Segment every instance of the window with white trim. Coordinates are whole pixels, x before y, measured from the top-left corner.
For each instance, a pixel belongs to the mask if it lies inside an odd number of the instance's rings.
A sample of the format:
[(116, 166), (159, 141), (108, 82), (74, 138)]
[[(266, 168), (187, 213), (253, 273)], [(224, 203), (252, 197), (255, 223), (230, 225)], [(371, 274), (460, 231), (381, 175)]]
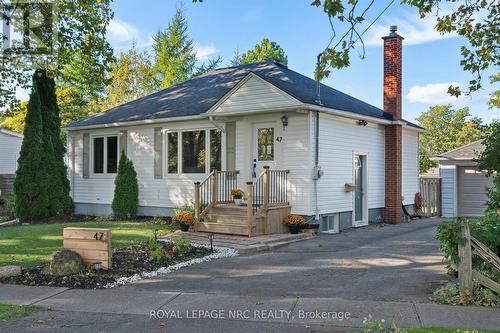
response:
[(177, 174), (178, 172), (178, 163), (179, 155), (178, 151), (179, 133), (177, 132), (170, 132), (168, 133), (167, 134), (167, 173), (170, 174)]
[(93, 149), (93, 174), (114, 174), (117, 172), (118, 162), (118, 136), (102, 136), (98, 137), (94, 137), (92, 141)]
[(182, 173), (206, 173), (206, 131), (202, 130), (197, 130), (195, 131), (190, 131), (182, 132)]

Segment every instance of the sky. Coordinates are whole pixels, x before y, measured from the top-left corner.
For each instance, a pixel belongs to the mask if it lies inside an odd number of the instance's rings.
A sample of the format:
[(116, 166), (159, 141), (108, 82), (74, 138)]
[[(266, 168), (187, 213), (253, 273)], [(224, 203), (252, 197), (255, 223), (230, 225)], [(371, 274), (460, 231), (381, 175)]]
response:
[[(129, 48), (134, 40), (140, 48), (151, 50), (152, 36), (160, 29), (165, 29), (177, 6), (182, 6), (189, 25), (189, 34), (195, 45), (199, 62), (218, 56), (222, 57), (224, 66), (228, 66), (236, 51), (245, 52), (264, 38), (277, 42), (284, 50), (288, 57), (288, 67), (302, 74), (312, 77), (317, 56), (329, 42), (332, 32), (327, 18), (322, 9), (311, 6), (311, 0), (206, 0), (200, 3), (194, 3), (190, 0), (143, 0), (139, 1), (125, 0), (116, 0), (111, 4), (115, 14), (108, 28), (108, 39), (116, 53)], [(403, 118), (412, 121), (432, 105), (450, 103), (457, 107), (469, 106), (472, 114), (488, 122), (495, 118), (500, 118), (500, 110), (487, 108), (488, 95), (493, 89), (485, 75), (484, 89), (469, 96), (463, 96), (458, 99), (447, 94), (449, 84), (458, 84), (464, 87), (472, 77), (470, 73), (464, 72), (460, 66), (460, 46), (464, 45), (464, 39), (454, 35), (441, 35), (434, 31), (435, 18), (421, 19), (415, 9), (394, 1), (363, 36), (366, 47), (365, 59), (360, 58), (361, 48), (352, 53), (350, 68), (334, 71), (323, 83), (378, 107), (382, 107), (382, 83), (383, 78), (382, 37), (388, 34), (390, 25), (397, 25), (399, 34), (405, 38), (403, 49)], [(373, 22), (391, 0), (378, 0), (367, 13), (365, 26)], [(362, 0), (359, 4), (366, 6), (369, 0)], [(342, 27), (338, 27), (337, 33), (343, 33)], [(451, 8), (441, 8), (445, 11)]]

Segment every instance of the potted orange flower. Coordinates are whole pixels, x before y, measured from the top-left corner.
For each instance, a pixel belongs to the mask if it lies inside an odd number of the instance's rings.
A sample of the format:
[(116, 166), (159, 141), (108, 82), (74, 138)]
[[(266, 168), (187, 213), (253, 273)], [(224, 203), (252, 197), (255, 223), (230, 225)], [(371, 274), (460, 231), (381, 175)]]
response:
[(235, 205), (239, 206), (241, 204), (242, 198), (244, 194), (244, 192), (240, 189), (236, 188), (231, 191), (231, 196), (232, 194)]
[(172, 221), (176, 223), (180, 223), (181, 231), (186, 232), (188, 231), (190, 226), (193, 225), (194, 221), (193, 216), (190, 212), (184, 211), (179, 211), (173, 216)]
[(288, 226), (291, 234), (298, 234), (300, 227), (305, 224), (305, 220), (301, 215), (291, 214), (284, 218), (283, 223), (283, 224)]

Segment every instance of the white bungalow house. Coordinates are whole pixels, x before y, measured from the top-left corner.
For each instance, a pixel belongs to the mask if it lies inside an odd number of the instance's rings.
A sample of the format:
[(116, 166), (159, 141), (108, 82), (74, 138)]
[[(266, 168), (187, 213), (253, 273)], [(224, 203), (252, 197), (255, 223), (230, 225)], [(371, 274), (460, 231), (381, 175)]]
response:
[(17, 163), (23, 139), (23, 135), (19, 133), (2, 128), (0, 128), (0, 194), (11, 192), (13, 187), (13, 182), (17, 168)]
[[(309, 223), (319, 223), (321, 231), (330, 231), (382, 221), (396, 223), (401, 220), (401, 204), (413, 204), (414, 194), (419, 191), (418, 172), (418, 135), (423, 129), (401, 118), (401, 62), (402, 40), (394, 28), (384, 40), (384, 111), (325, 85), (320, 85), (319, 94), (315, 81), (278, 63), (266, 62), (219, 69), (67, 126), (70, 179), (76, 214), (110, 214), (119, 152), (123, 149), (134, 164), (138, 175), (139, 187), (140, 215), (171, 215), (176, 207), (194, 200), (199, 203), (199, 230), (247, 234), (281, 232), (281, 218), (290, 211), (307, 217)], [(246, 192), (247, 204), (241, 207), (230, 206), (230, 190), (237, 187)], [(265, 208), (264, 216), (258, 214)]]

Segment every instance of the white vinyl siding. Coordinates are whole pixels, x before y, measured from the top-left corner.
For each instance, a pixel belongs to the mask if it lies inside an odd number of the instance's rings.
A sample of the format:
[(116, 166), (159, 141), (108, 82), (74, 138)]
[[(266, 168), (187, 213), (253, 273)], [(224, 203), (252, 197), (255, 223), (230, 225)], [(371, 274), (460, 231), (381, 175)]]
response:
[(214, 111), (216, 113), (229, 113), (247, 111), (268, 110), (278, 108), (292, 107), (300, 104), (300, 103), (264, 80), (258, 77), (251, 75), (247, 80)]
[[(137, 173), (139, 186), (139, 205), (143, 206), (173, 208), (191, 202), (194, 197), (194, 182), (201, 181), (206, 178), (207, 174), (177, 174), (171, 175), (164, 172), (164, 178), (154, 179), (154, 128), (161, 125), (152, 125), (134, 126), (120, 129), (126, 129), (128, 137), (127, 152), (128, 157), (132, 160)], [(75, 169), (73, 199), (77, 203), (111, 204), (113, 198), (115, 174), (92, 175), (88, 178), (83, 178), (82, 168), (83, 152), (83, 132), (71, 132), (70, 135), (75, 135)], [(179, 122), (165, 123), (162, 127), (164, 131), (179, 131), (193, 129), (214, 129), (213, 124), (207, 121), (193, 121), (189, 122)], [(109, 129), (89, 130), (91, 136), (109, 134)], [(166, 160), (163, 165), (166, 170)], [(167, 156), (165, 151), (162, 156)]]
[(310, 201), (312, 190), (310, 150), (311, 146), (309, 140), (309, 118), (307, 114), (287, 113), (289, 124), (283, 132), (280, 117), (283, 115), (280, 113), (252, 116), (240, 118), (236, 121), (236, 169), (240, 170), (239, 183), (240, 188), (246, 192), (246, 181), (252, 180), (252, 168), (254, 153), (252, 144), (254, 139), (252, 131), (254, 123), (267, 123), (274, 122), (275, 126), (275, 137), (283, 137), (281, 142), (275, 142), (275, 157), (276, 165), (272, 167), (283, 169), (289, 169), (288, 181), (289, 194), (288, 198), (291, 204), (293, 213), (307, 215), (311, 215)]
[(22, 138), (3, 133), (0, 133), (0, 174), (15, 174), (17, 167), (17, 158), (18, 160), (23, 139)]
[(418, 132), (404, 129), (402, 135), (402, 194), (404, 198), (403, 202), (405, 205), (414, 204), (414, 199), (415, 193), (419, 192), (419, 156), (418, 149), (419, 145), (418, 140)]
[[(365, 153), (367, 157), (367, 196), (368, 208), (377, 208), (384, 207), (384, 126), (370, 123), (366, 126), (358, 126), (356, 120), (324, 115), (320, 115), (320, 128), (319, 163), (324, 173), (318, 182), (318, 206), (320, 214), (349, 211), (353, 211), (353, 192), (345, 192), (345, 183), (354, 183), (353, 166), (353, 153)], [(312, 132), (311, 138), (314, 139), (314, 133)]]
[(456, 205), (457, 201), (457, 194), (456, 190), (457, 182), (456, 166), (452, 165), (446, 166), (440, 166), (439, 172), (440, 172), (441, 183), (442, 207), (442, 217), (456, 217), (457, 207)]

